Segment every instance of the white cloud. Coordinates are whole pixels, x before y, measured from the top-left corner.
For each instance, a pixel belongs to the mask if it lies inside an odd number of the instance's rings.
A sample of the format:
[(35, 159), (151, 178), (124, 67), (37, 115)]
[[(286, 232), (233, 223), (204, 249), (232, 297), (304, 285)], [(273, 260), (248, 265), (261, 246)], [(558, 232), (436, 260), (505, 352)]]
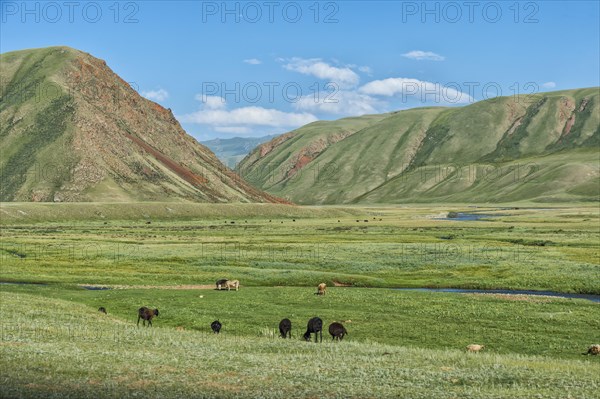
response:
[[(252, 126), (291, 127), (298, 127), (317, 120), (315, 116), (309, 113), (290, 113), (277, 110), (254, 106), (243, 107), (230, 110), (226, 109), (226, 106), (220, 107), (215, 107), (215, 103), (220, 103), (220, 97), (212, 96), (204, 96), (211, 99), (207, 101), (203, 101), (203, 105), (200, 110), (192, 113), (183, 115), (177, 118), (183, 122), (207, 125), (217, 128), (223, 129), (242, 128), (248, 128)], [(197, 99), (205, 100), (202, 96), (196, 96)]]
[(356, 92), (356, 91), (341, 90), (333, 93), (324, 93), (316, 98), (312, 95), (302, 97), (299, 101), (293, 104), (294, 108), (298, 110), (316, 112), (320, 112), (339, 115), (361, 115), (379, 112), (376, 107), (380, 102), (376, 99), (368, 95)]
[(451, 104), (474, 102), (474, 99), (466, 93), (462, 92), (460, 86), (449, 84), (445, 86), (441, 84), (409, 78), (390, 78), (386, 79), (372, 81), (359, 88), (359, 92), (370, 95), (375, 95), (391, 97), (401, 95), (403, 101), (409, 98), (413, 98), (418, 99), (422, 102), (429, 102)]
[(284, 68), (293, 71), (298, 72), (302, 74), (315, 76), (320, 79), (332, 81), (342, 86), (356, 86), (361, 78), (349, 67), (334, 67), (318, 58), (310, 59), (304, 59), (295, 57), (285, 63)]
[(373, 72), (371, 67), (367, 66), (361, 66), (357, 69), (361, 72), (371, 75), (372, 73)]
[(254, 58), (250, 58), (252, 59), (244, 59), (243, 62), (252, 65), (257, 65), (262, 63), (263, 62), (258, 59)]
[(201, 101), (204, 105), (204, 109), (220, 109), (225, 108), (226, 102), (224, 98), (219, 96), (216, 96), (199, 94), (195, 96), (195, 100)]
[(427, 51), (415, 50), (404, 54), (402, 54), (402, 56), (410, 59), (418, 60), (441, 61), (445, 60), (445, 57), (440, 55), (433, 52)]
[(142, 95), (146, 98), (150, 100), (157, 101), (162, 101), (166, 100), (169, 96), (169, 94), (166, 90), (162, 89), (157, 89), (159, 90), (143, 91), (142, 90)]
[(556, 87), (556, 83), (552, 81), (544, 83), (541, 86), (544, 88), (550, 88), (548, 89), (554, 88)]
[(211, 125), (216, 126), (241, 125), (256, 125), (277, 127), (290, 126), (297, 127), (318, 120), (314, 115), (307, 113), (289, 113), (277, 110), (254, 106), (249, 106), (231, 110), (213, 109), (200, 110), (193, 113), (182, 116), (182, 120), (186, 122)]

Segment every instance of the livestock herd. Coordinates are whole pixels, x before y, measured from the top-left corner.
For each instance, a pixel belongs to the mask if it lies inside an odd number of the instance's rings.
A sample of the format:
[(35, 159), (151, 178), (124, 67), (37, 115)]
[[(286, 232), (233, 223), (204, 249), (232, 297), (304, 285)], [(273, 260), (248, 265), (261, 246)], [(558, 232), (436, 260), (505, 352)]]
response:
[[(304, 340), (310, 343), (312, 334), (315, 336), (315, 342), (322, 342), (323, 320), (318, 317), (312, 317), (307, 324), (307, 329), (303, 336)], [(145, 306), (138, 309), (138, 313), (137, 326), (139, 326), (139, 321), (143, 319), (143, 326), (152, 326), (152, 319), (160, 314), (158, 309), (151, 309)], [(328, 330), (333, 340), (341, 341), (348, 333), (345, 327), (339, 322), (334, 322), (329, 325)], [(224, 287), (229, 291), (233, 288), (238, 292), (240, 283), (236, 280), (221, 279), (216, 282), (216, 289), (221, 291)], [(292, 322), (287, 318), (283, 318), (279, 324), (279, 331), (282, 338), (291, 338)], [(584, 355), (600, 355), (600, 344), (596, 344), (590, 346), (586, 352), (582, 353)], [(223, 324), (217, 319), (210, 324), (211, 329), (215, 334), (219, 334)], [(466, 347), (467, 352), (481, 352), (485, 347), (485, 345), (471, 344)], [(325, 283), (320, 283), (317, 287), (316, 295), (325, 295), (327, 287)], [(102, 313), (107, 314), (106, 308), (102, 306), (97, 310)]]

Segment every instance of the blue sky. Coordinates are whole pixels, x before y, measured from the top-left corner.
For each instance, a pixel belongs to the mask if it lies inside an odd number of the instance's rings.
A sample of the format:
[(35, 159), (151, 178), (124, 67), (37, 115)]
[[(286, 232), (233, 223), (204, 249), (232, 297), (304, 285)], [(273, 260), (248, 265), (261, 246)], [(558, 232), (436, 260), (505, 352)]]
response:
[(171, 109), (187, 131), (200, 140), (218, 137), (257, 136), (286, 132), (311, 121), (425, 106), (459, 106), (494, 96), (599, 86), (600, 56), (600, 9), (597, 1), (472, 1), (441, 2), (403, 1), (259, 1), (255, 2), (169, 1), (85, 1), (27, 2), (1, 0), (0, 52), (56, 45), (68, 45), (104, 59), (110, 67), (144, 95)]

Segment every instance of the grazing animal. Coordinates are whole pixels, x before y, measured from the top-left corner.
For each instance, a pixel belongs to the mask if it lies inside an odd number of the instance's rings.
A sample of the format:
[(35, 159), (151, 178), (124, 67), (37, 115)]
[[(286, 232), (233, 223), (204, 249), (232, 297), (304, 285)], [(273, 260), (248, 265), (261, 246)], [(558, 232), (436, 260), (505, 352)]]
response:
[(145, 307), (141, 307), (138, 311), (138, 317), (137, 324), (139, 327), (139, 322), (142, 318), (143, 322), (144, 327), (146, 325), (146, 321), (148, 322), (148, 326), (152, 326), (152, 320), (154, 317), (159, 315), (159, 313), (158, 309), (152, 309)]
[(320, 283), (317, 288), (316, 296), (317, 295), (325, 295), (326, 291), (326, 284), (324, 283)]
[(220, 334), (219, 333), (221, 329), (222, 325), (218, 320), (216, 320), (211, 323), (211, 327), (212, 331), (216, 334)]
[(102, 313), (107, 314), (107, 312), (105, 307), (99, 307), (98, 311)]
[(279, 324), (279, 329), (281, 337), (285, 339), (289, 336), (290, 340), (291, 338), (291, 332), (292, 324), (290, 320), (286, 318), (283, 318)]
[(217, 290), (221, 290), (221, 288), (225, 285), (228, 280), (229, 279), (221, 279), (216, 282), (216, 288)]
[(589, 347), (587, 352), (583, 353), (583, 355), (599, 355), (600, 353), (600, 344), (596, 344)]
[(228, 291), (233, 287), (237, 292), (239, 289), (239, 281), (237, 280), (227, 280), (224, 284)]
[(485, 345), (471, 344), (466, 347), (467, 351), (472, 352), (478, 352), (484, 349), (485, 347)]
[(317, 317), (314, 317), (309, 320), (307, 324), (307, 330), (304, 335), (304, 338), (308, 343), (311, 339), (311, 334), (314, 333), (315, 335), (315, 344), (317, 341), (317, 337), (319, 334), (320, 338), (320, 342), (322, 342), (322, 331), (323, 323), (321, 319)]
[(329, 332), (331, 335), (333, 340), (337, 340), (341, 341), (344, 337), (344, 336), (348, 334), (346, 329), (345, 328), (341, 323), (335, 322), (330, 324), (329, 328)]

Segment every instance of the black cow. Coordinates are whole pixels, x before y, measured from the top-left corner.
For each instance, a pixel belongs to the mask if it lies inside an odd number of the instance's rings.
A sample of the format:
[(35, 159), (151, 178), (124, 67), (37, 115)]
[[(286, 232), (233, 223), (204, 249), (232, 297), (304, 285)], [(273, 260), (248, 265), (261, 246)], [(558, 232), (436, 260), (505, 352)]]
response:
[(333, 340), (337, 340), (341, 341), (346, 334), (347, 334), (347, 330), (345, 328), (341, 323), (335, 322), (330, 324), (329, 328), (329, 332), (331, 335)]
[(307, 330), (304, 335), (304, 338), (308, 343), (311, 339), (311, 334), (314, 333), (315, 335), (315, 342), (317, 342), (317, 336), (320, 335), (320, 342), (322, 342), (322, 331), (323, 323), (321, 319), (317, 317), (314, 317), (309, 320), (307, 324)]
[(292, 324), (290, 320), (286, 318), (279, 323), (279, 329), (281, 337), (285, 339), (289, 336), (290, 340), (291, 338), (291, 332)]
[(225, 286), (225, 283), (229, 280), (227, 279), (221, 279), (216, 282), (216, 288), (217, 290), (221, 290), (221, 288)]
[(216, 320), (211, 323), (211, 327), (212, 331), (216, 334), (220, 334), (219, 333), (221, 329), (222, 325), (218, 320)]

